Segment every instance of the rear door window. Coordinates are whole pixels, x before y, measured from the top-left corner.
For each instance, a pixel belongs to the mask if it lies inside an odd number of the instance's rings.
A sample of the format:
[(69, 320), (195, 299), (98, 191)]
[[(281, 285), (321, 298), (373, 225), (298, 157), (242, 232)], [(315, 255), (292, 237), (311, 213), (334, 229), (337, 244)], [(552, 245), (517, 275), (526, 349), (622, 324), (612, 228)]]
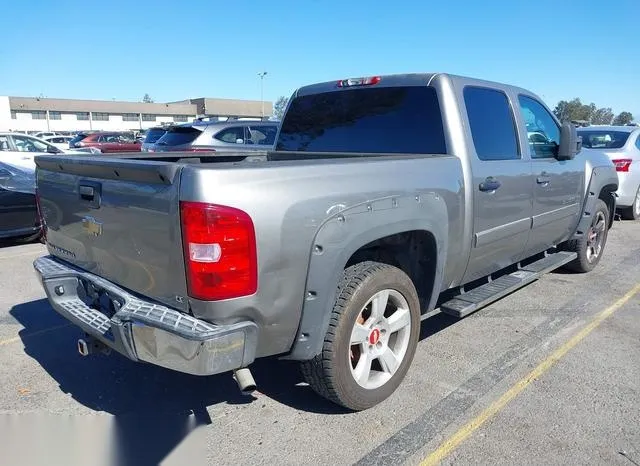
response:
[(245, 141), (244, 127), (231, 127), (223, 130), (215, 134), (214, 138), (222, 142), (231, 143), (235, 144), (239, 140)]
[(8, 137), (6, 136), (0, 135), (0, 151), (11, 151), (11, 149)]
[(37, 139), (26, 136), (19, 136), (14, 134), (12, 136), (14, 144), (19, 152), (47, 152), (50, 146), (53, 153), (57, 152), (57, 149), (50, 145), (44, 142)]
[(275, 143), (275, 139), (277, 134), (277, 126), (251, 126), (247, 127), (248, 133), (247, 143), (251, 144), (262, 145), (267, 145), (271, 146)]
[(473, 141), (478, 158), (483, 161), (520, 159), (520, 157), (514, 117), (507, 97), (504, 92), (494, 89), (468, 86), (464, 90), (464, 99)]
[(300, 96), (293, 99), (284, 118), (275, 150), (286, 151), (408, 154), (446, 154), (446, 148), (440, 107), (435, 89), (425, 86), (408, 86), (404, 87), (376, 87), (358, 88)]

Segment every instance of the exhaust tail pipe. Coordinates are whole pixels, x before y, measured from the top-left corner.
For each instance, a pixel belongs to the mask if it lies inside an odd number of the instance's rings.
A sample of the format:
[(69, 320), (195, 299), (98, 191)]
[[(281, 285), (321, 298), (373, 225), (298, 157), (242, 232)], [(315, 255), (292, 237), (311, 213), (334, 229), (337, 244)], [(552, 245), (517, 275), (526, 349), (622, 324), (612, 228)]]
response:
[(77, 342), (77, 347), (79, 354), (83, 356), (84, 357), (88, 356), (90, 353), (90, 348), (88, 343), (83, 339), (79, 339)]
[(256, 390), (256, 383), (251, 372), (249, 368), (242, 368), (235, 371), (233, 377), (238, 385), (241, 392), (245, 395), (249, 395)]
[(111, 353), (111, 348), (110, 348), (100, 341), (87, 335), (85, 338), (78, 339), (77, 344), (77, 349), (80, 355), (84, 357), (88, 356), (95, 353), (102, 353), (107, 355)]

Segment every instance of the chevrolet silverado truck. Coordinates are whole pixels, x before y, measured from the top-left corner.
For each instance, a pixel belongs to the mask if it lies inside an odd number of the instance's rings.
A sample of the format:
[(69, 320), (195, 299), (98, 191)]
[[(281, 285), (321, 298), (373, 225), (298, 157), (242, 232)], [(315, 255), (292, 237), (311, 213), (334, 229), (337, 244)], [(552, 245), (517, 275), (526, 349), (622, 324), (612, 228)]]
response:
[(594, 151), (582, 151), (575, 127), (559, 123), (537, 95), (514, 86), (437, 73), (353, 78), (301, 87), (293, 94), (279, 130), (275, 150), (263, 153), (197, 153), (121, 154), (113, 157), (41, 156), (36, 160), (39, 206), (45, 223), (48, 254), (33, 263), (53, 308), (85, 332), (77, 345), (81, 354), (113, 349), (131, 359), (202, 376), (232, 371), (242, 390), (256, 388), (249, 366), (258, 358), (273, 356), (300, 361), (304, 378), (317, 393), (353, 411), (375, 406), (396, 390), (407, 372), (416, 351), (422, 319), (436, 310), (462, 318), (560, 266), (588, 273), (601, 260), (616, 204), (617, 174), (608, 156)]

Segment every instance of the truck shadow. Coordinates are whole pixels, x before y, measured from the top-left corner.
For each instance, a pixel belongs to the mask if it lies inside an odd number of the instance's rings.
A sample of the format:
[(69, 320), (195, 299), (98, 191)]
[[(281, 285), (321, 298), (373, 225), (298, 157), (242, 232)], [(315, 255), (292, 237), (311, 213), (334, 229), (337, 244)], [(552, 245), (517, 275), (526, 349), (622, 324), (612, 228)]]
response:
[[(76, 343), (82, 332), (53, 311), (46, 299), (15, 305), (9, 313), (25, 328), (19, 332), (26, 354), (35, 359), (48, 374), (58, 383), (60, 390), (93, 411), (109, 413), (115, 417), (119, 442), (117, 448), (121, 451), (123, 464), (130, 460), (138, 464), (157, 464), (177, 446), (196, 426), (214, 424), (206, 408), (223, 403), (234, 405), (256, 403), (264, 396), (295, 409), (324, 414), (343, 414), (348, 412), (316, 395), (308, 385), (304, 384), (297, 363), (269, 358), (257, 360), (251, 367), (259, 389), (255, 396), (242, 396), (230, 374), (200, 377), (175, 372), (147, 364), (135, 363), (114, 352), (110, 356), (98, 355), (85, 358), (76, 353)], [(430, 325), (422, 325), (421, 340), (451, 325), (456, 319), (441, 314), (426, 320)]]

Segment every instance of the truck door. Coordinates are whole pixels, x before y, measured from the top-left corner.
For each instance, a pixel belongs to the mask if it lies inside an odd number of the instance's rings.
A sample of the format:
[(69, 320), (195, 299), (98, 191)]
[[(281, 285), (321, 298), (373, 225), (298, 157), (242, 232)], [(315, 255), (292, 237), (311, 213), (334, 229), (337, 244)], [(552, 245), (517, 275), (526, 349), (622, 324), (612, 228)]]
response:
[(522, 153), (517, 135), (516, 122), (509, 96), (501, 90), (467, 85), (463, 92), (470, 134), (473, 144), (470, 151), (473, 184), (469, 188), (473, 190), (474, 208), (474, 226), (470, 259), (463, 281), (465, 283), (489, 274), (517, 262), (522, 259), (530, 231), (533, 201), (531, 163), (528, 157)]
[(525, 150), (529, 152), (532, 163), (534, 201), (532, 217), (532, 229), (526, 249), (528, 255), (536, 254), (568, 238), (575, 228), (580, 213), (584, 179), (584, 164), (579, 155), (573, 160), (557, 160), (556, 156), (560, 141), (560, 127), (547, 108), (534, 97), (526, 95), (519, 95), (519, 116), (522, 121), (521, 127), (526, 128), (528, 144)]

